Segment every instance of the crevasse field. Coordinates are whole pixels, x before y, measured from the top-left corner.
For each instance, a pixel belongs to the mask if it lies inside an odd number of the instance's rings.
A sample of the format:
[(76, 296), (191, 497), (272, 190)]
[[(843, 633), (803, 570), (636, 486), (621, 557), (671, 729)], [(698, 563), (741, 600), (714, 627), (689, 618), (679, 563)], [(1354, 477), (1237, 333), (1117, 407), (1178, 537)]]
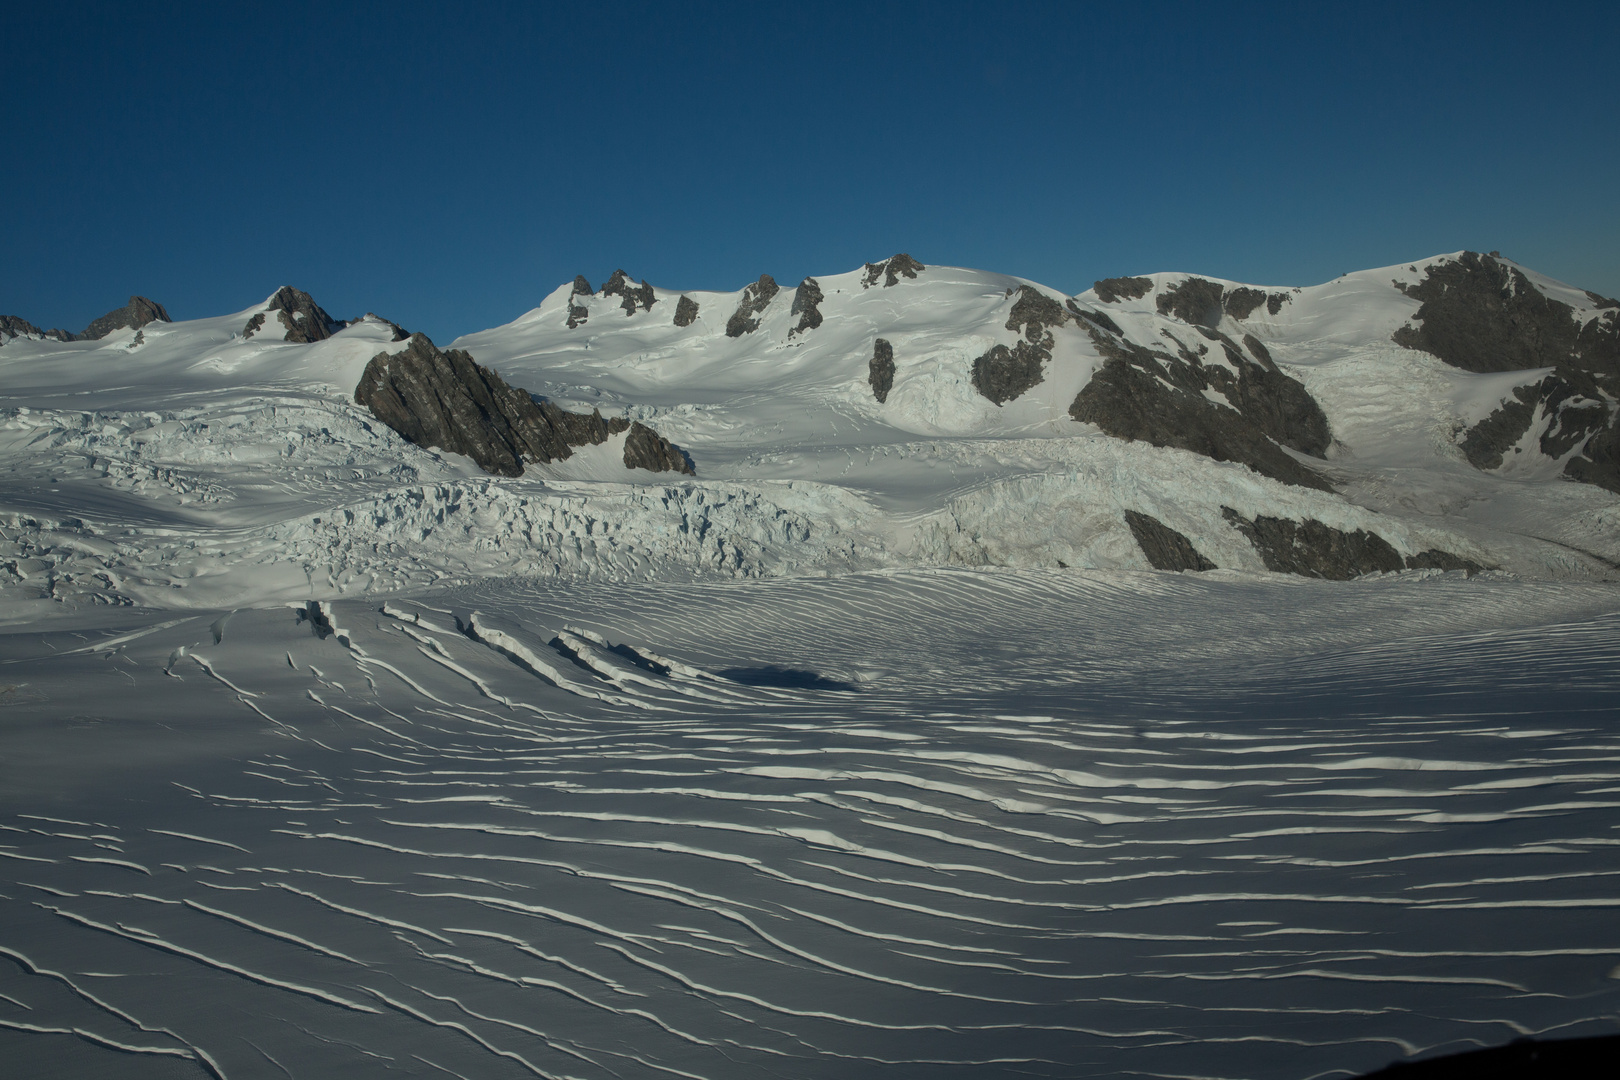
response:
[[(1532, 459), (1487, 474), (1462, 461), (1454, 435), (1492, 411), (1514, 379), (1459, 371), (1388, 340), (1418, 305), (1386, 285), (1406, 267), (1349, 275), (1245, 324), (1325, 408), (1336, 442), (1325, 465), (1338, 494), (1282, 485), (1235, 464), (1109, 438), (1065, 413), (1099, 361), (1084, 335), (1065, 327), (1039, 387), (1001, 408), (973, 392), (971, 358), (1016, 336), (1002, 328), (1011, 277), (931, 266), (915, 280), (863, 288), (861, 272), (822, 278), (824, 325), (793, 336), (786, 288), (752, 335), (722, 336), (739, 295), (702, 293), (693, 327), (669, 325), (678, 291), (628, 317), (612, 298), (556, 295), (515, 322), (456, 342), (509, 381), (573, 407), (644, 419), (693, 456), (696, 480), (624, 469), (621, 438), (507, 480), (397, 438), (351, 398), (367, 359), (401, 346), (373, 319), (309, 346), (240, 335), (250, 310), (71, 344), (12, 338), (0, 352), (0, 1049), (14, 1076), (611, 1078), (1348, 1077), (1408, 1055), (1613, 1030), (1620, 1010), (1620, 604), (1616, 497)], [(1419, 571), (1332, 583), (1268, 573), (1221, 507), (1375, 530), (1405, 555), (1436, 546), (1497, 569), (1479, 575)], [(1199, 575), (1149, 571), (1122, 510), (1152, 512), (1223, 568)], [(865, 382), (874, 334), (892, 341), (898, 371), (887, 403)], [(1129, 333), (1157, 333), (1151, 298), (1110, 310)], [(584, 326), (564, 327), (569, 302), (591, 308)]]

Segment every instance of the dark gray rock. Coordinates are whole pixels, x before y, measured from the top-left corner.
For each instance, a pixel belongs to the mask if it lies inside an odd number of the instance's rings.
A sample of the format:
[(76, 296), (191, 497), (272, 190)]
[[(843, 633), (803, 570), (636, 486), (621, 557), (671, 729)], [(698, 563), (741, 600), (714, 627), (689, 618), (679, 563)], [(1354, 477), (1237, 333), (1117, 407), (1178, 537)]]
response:
[(1620, 311), (1607, 311), (1582, 325), (1571, 307), (1540, 292), (1520, 270), (1488, 256), (1467, 251), (1457, 258), (1431, 266), (1417, 285), (1397, 284), (1402, 293), (1422, 302), (1414, 321), (1396, 331), (1392, 338), (1400, 345), (1432, 353), (1445, 363), (1473, 372), (1496, 372), (1554, 366), (1620, 377)]
[(816, 280), (807, 276), (796, 289), (789, 314), (801, 316), (797, 325), (789, 330), (789, 337), (819, 327), (822, 323), (823, 317), (819, 311), (819, 305), (825, 298)]
[(1514, 388), (1515, 399), (1504, 400), (1501, 405), (1482, 421), (1467, 431), (1459, 443), (1467, 460), (1477, 468), (1484, 470), (1500, 468), (1504, 461), (1504, 455), (1521, 440), (1534, 420), (1539, 397), (1539, 384)]
[(682, 294), (677, 303), (673, 321), (676, 327), (689, 327), (697, 318), (699, 311), (699, 305), (688, 296)]
[(865, 274), (862, 281), (863, 289), (873, 286), (882, 278), (884, 288), (895, 286), (901, 276), (912, 279), (927, 268), (907, 254), (899, 253), (879, 263), (865, 263)]
[(759, 316), (779, 291), (779, 286), (769, 274), (762, 274), (757, 282), (746, 287), (738, 307), (727, 322), (725, 332), (728, 337), (739, 337), (758, 328)]
[(1244, 286), (1226, 291), (1223, 301), (1223, 308), (1228, 315), (1239, 321), (1247, 319), (1254, 310), (1267, 302), (1268, 298), (1265, 291)]
[(1471, 576), (1482, 571), (1486, 568), (1473, 561), (1439, 549), (1429, 549), (1417, 554), (1405, 557), (1405, 566), (1409, 569), (1435, 569), (1445, 571), (1464, 570)]
[(1613, 309), (1620, 308), (1620, 300), (1617, 300), (1604, 297), (1589, 290), (1583, 290), (1590, 301), (1594, 306), (1600, 309)]
[(28, 321), (19, 316), (0, 316), (0, 344), (4, 344), (5, 340), (21, 336), (38, 337), (44, 337), (45, 333)]
[[(1219, 461), (1234, 461), (1281, 482), (1332, 491), (1328, 480), (1288, 455), (1278, 443), (1321, 457), (1331, 439), (1325, 415), (1300, 383), (1246, 358), (1223, 335), (1216, 335), (1236, 373), (1223, 366), (1203, 363), (1201, 355), (1172, 338), (1179, 354), (1143, 347), (1092, 327), (1088, 329), (1104, 363), (1075, 399), (1068, 412), (1074, 420), (1096, 424), (1110, 436), (1192, 451)], [(1224, 394), (1232, 406), (1226, 409), (1203, 395), (1208, 389)]]
[(487, 471), (508, 476), (522, 475), (524, 461), (550, 462), (571, 456), (573, 446), (602, 443), (612, 434), (626, 429), (630, 422), (620, 418), (605, 421), (597, 411), (589, 415), (568, 413), (549, 400), (536, 399), (522, 389), (510, 387), (493, 371), (475, 363), (465, 350), (438, 350), (425, 335), (411, 335), (404, 351), (378, 354), (369, 362), (355, 391), (355, 401), (368, 407), (378, 419), (412, 443), (469, 456)]
[(1217, 327), (1222, 317), (1223, 285), (1197, 277), (1189, 277), (1164, 289), (1156, 298), (1156, 307), (1159, 314), (1176, 318), (1188, 324)]
[(601, 288), (600, 293), (604, 298), (611, 295), (621, 296), (621, 305), (627, 316), (634, 314), (638, 306), (644, 311), (648, 311), (656, 301), (652, 287), (643, 279), (638, 287), (631, 286), (629, 276), (619, 268)]
[(1094, 289), (1100, 301), (1104, 303), (1115, 303), (1124, 300), (1140, 299), (1153, 289), (1155, 283), (1148, 277), (1120, 277), (1101, 280), (1094, 282)]
[(625, 444), (624, 461), (627, 468), (639, 468), (656, 472), (671, 471), (686, 475), (695, 475), (695, 469), (688, 455), (648, 427), (638, 422), (631, 422)]
[(568, 315), (566, 324), (569, 329), (574, 329), (588, 321), (589, 310), (584, 305), (575, 303), (576, 298), (582, 296), (594, 296), (595, 292), (590, 283), (583, 275), (576, 275), (568, 302)]
[(1283, 304), (1291, 302), (1292, 296), (1285, 292), (1278, 292), (1270, 294), (1267, 303), (1268, 313), (1274, 316), (1279, 313)]
[(1230, 507), (1222, 507), (1223, 517), (1248, 538), (1267, 568), (1272, 571), (1333, 580), (1348, 580), (1368, 573), (1397, 571), (1407, 567), (1397, 551), (1383, 538), (1366, 530), (1340, 531), (1313, 519), (1298, 522), (1288, 519), (1258, 516), (1252, 520), (1243, 517)]
[(264, 326), (268, 312), (276, 312), (283, 327), (286, 341), (294, 343), (311, 343), (328, 338), (346, 327), (346, 323), (331, 318), (313, 299), (309, 294), (289, 286), (283, 286), (270, 298), (265, 311), (252, 317), (244, 327), (243, 337), (251, 337)]
[(1253, 357), (1265, 367), (1272, 370), (1276, 370), (1276, 366), (1264, 344), (1252, 334), (1244, 334), (1243, 343)]
[(1536, 446), (1544, 456), (1565, 460), (1563, 473), (1566, 478), (1620, 492), (1620, 463), (1615, 459), (1617, 412), (1603, 392), (1604, 377), (1563, 366), (1536, 382), (1514, 388), (1513, 397), (1505, 400), (1490, 415), (1465, 433), (1458, 443), (1469, 463), (1485, 471), (1502, 467), (1506, 457), (1535, 425), (1542, 429)]
[(1201, 571), (1216, 569), (1216, 565), (1199, 553), (1187, 537), (1153, 517), (1136, 511), (1126, 510), (1123, 515), (1144, 555), (1155, 569), (1178, 571), (1188, 570)]
[(139, 329), (154, 321), (168, 322), (172, 321), (163, 306), (144, 297), (132, 296), (125, 307), (108, 313), (90, 323), (84, 332), (73, 337), (77, 340), (98, 340), (121, 328)]
[(1044, 380), (1043, 365), (1050, 360), (1054, 339), (1050, 328), (1060, 326), (1074, 318), (1060, 303), (1031, 286), (1023, 285), (1018, 288), (1005, 328), (1021, 332), (1024, 338), (1010, 347), (998, 344), (974, 361), (972, 376), (973, 385), (979, 393), (999, 406), (1018, 397)]
[(869, 365), (869, 381), (876, 399), (880, 403), (884, 403), (892, 386), (896, 368), (891, 343), (885, 339), (877, 338), (874, 342), (874, 353)]
[(1113, 334), (1123, 336), (1123, 330), (1105, 313), (1092, 308), (1082, 306), (1072, 298), (1067, 300), (1065, 305), (1069, 312), (1075, 316), (1077, 320), (1084, 319)]
[(405, 341), (412, 335), (399, 325), (372, 312), (368, 312), (360, 318), (349, 321), (345, 326), (354, 326), (367, 321), (374, 321), (390, 328), (393, 341)]

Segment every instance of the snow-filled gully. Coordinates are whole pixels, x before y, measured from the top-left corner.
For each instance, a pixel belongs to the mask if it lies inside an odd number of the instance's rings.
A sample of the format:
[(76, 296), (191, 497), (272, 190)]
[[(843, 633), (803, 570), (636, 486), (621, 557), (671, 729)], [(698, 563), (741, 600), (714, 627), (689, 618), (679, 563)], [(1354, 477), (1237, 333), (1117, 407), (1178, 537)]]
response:
[[(101, 639), (17, 631), (3, 638), (4, 719), (50, 752), (43, 797), (10, 769), (0, 822), (0, 1038), (18, 1063), (58, 1061), (116, 1076), (804, 1077), (1103, 1076), (1295, 1077), (1349, 1075), (1416, 1051), (1606, 1030), (1620, 1004), (1620, 834), (1620, 682), (1610, 592), (1448, 576), (1349, 586), (1102, 573), (918, 571), (814, 582), (466, 589), (384, 604), (337, 600), (299, 618), (286, 607), (125, 626)], [(152, 751), (96, 720), (114, 715), (131, 731), (181, 730), (186, 747), (123, 772), (122, 758)], [(784, 674), (752, 684), (723, 671)]]

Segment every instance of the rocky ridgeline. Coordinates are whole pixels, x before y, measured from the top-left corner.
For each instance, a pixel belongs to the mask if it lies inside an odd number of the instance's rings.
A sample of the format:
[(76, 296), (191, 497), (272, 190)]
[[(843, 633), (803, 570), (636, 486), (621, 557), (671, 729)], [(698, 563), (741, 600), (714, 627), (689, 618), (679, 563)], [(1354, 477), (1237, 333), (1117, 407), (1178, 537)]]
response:
[(440, 350), (424, 335), (414, 334), (401, 352), (377, 354), (368, 364), (353, 396), (382, 422), (412, 443), (468, 456), (489, 473), (515, 477), (523, 474), (525, 462), (548, 462), (570, 458), (573, 447), (602, 444), (610, 435), (630, 429), (624, 454), (626, 467), (696, 475), (688, 456), (645, 426), (622, 418), (604, 419), (599, 412), (573, 414), (544, 399), (536, 401), (525, 389), (510, 387), (495, 371), (477, 364), (465, 350)]
[(819, 310), (819, 306), (825, 298), (815, 278), (806, 277), (796, 289), (789, 314), (801, 317), (797, 325), (789, 330), (789, 337), (819, 327), (824, 319)]
[(629, 276), (621, 269), (617, 269), (601, 289), (599, 294), (603, 297), (618, 296), (621, 300), (621, 306), (627, 316), (634, 315), (638, 307), (644, 311), (650, 311), (652, 306), (656, 301), (653, 288), (643, 279), (638, 287), (632, 285)]
[(1465, 433), (1459, 443), (1469, 462), (1482, 469), (1498, 469), (1531, 431), (1539, 427), (1538, 448), (1547, 457), (1564, 460), (1564, 476), (1620, 493), (1620, 435), (1615, 401), (1620, 398), (1620, 302), (1587, 292), (1597, 313), (1584, 316), (1569, 305), (1545, 295), (1516, 268), (1492, 256), (1466, 252), (1456, 259), (1432, 265), (1418, 284), (1394, 283), (1403, 293), (1422, 303), (1413, 320), (1392, 335), (1397, 344), (1431, 353), (1446, 363), (1478, 374), (1553, 367), (1552, 373), (1519, 387), (1489, 417)]
[(1007, 330), (1021, 331), (1023, 337), (1010, 348), (999, 343), (973, 362), (972, 384), (980, 394), (999, 406), (1018, 397), (1044, 380), (1043, 365), (1050, 360), (1054, 339), (1051, 329), (1070, 321), (1073, 317), (1058, 302), (1030, 286), (1024, 284), (1016, 290), (1017, 296), (1005, 325)]
[(0, 345), (7, 339), (26, 336), (64, 342), (98, 340), (121, 328), (140, 330), (151, 323), (172, 321), (163, 306), (145, 297), (131, 296), (126, 306), (110, 312), (92, 321), (83, 332), (76, 334), (58, 329), (42, 330), (27, 320), (17, 316), (0, 316)]
[(865, 272), (862, 281), (863, 290), (877, 284), (881, 278), (883, 288), (895, 286), (902, 276), (909, 279), (914, 279), (927, 268), (907, 254), (899, 253), (879, 263), (867, 263), (864, 268)]

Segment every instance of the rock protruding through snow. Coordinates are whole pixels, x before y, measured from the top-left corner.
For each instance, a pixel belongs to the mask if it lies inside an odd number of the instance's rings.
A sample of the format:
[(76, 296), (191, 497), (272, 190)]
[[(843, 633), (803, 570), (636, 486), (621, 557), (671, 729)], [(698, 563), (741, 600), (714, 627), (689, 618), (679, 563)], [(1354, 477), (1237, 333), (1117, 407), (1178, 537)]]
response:
[(1216, 564), (1203, 556), (1185, 535), (1169, 527), (1151, 515), (1132, 510), (1125, 510), (1124, 517), (1143, 554), (1154, 569), (1178, 571), (1204, 571), (1216, 569)]
[(618, 269), (601, 288), (600, 295), (604, 297), (616, 295), (621, 297), (621, 305), (627, 316), (634, 314), (639, 306), (642, 311), (649, 311), (656, 301), (653, 288), (643, 279), (638, 287), (631, 284), (629, 276), (622, 269)]
[(816, 279), (807, 276), (796, 289), (789, 314), (800, 316), (798, 324), (789, 330), (789, 337), (819, 327), (824, 319), (818, 308), (825, 298)]
[(754, 331), (759, 327), (759, 316), (779, 291), (779, 286), (769, 274), (762, 274), (757, 281), (746, 287), (738, 307), (728, 321), (725, 330), (726, 336), (735, 338)]
[(582, 275), (576, 275), (568, 300), (567, 311), (567, 324), (568, 329), (574, 329), (588, 321), (589, 311), (584, 305), (575, 303), (576, 298), (583, 296), (595, 296), (595, 291), (588, 280)]
[(865, 264), (865, 272), (862, 281), (863, 289), (869, 288), (881, 281), (884, 288), (896, 285), (901, 276), (912, 279), (927, 268), (906, 253), (899, 253), (882, 262)]
[(999, 343), (974, 361), (972, 376), (973, 385), (980, 394), (999, 406), (1018, 397), (1044, 380), (1043, 365), (1050, 360), (1054, 339), (1051, 329), (1071, 320), (1072, 316), (1060, 303), (1029, 285), (1021, 285), (1005, 325), (1006, 329), (1022, 332), (1022, 338), (1010, 348)]
[(1119, 277), (1094, 281), (1094, 290), (1099, 300), (1104, 303), (1114, 303), (1142, 298), (1155, 287), (1151, 278), (1143, 277)]
[(695, 475), (695, 469), (688, 455), (651, 429), (638, 421), (630, 424), (624, 450), (624, 461), (627, 468), (638, 468), (656, 472), (671, 471), (686, 475)]
[(682, 295), (677, 302), (673, 320), (674, 325), (678, 327), (688, 327), (695, 321), (699, 312), (699, 304), (686, 295)]
[(283, 286), (268, 300), (265, 310), (254, 315), (243, 328), (243, 337), (253, 337), (264, 325), (268, 314), (275, 311), (284, 329), (284, 340), (291, 343), (311, 343), (324, 340), (343, 329), (348, 324), (332, 318), (313, 299), (308, 293), (290, 286)]
[(603, 443), (610, 434), (626, 429), (629, 421), (567, 413), (550, 401), (535, 401), (525, 390), (508, 386), (496, 372), (475, 363), (463, 349), (438, 350), (426, 336), (416, 333), (402, 352), (377, 354), (368, 364), (355, 393), (355, 402), (366, 405), (377, 418), (415, 445), (444, 449), (473, 458), (484, 470), (506, 476), (521, 476), (525, 461), (549, 462), (571, 456), (571, 446)]
[(896, 368), (891, 343), (884, 338), (875, 338), (873, 356), (869, 365), (869, 381), (876, 399), (879, 403), (885, 403), (889, 392), (892, 388)]
[(153, 322), (171, 322), (169, 315), (161, 304), (141, 296), (132, 296), (125, 307), (112, 311), (91, 322), (84, 332), (74, 336), (76, 340), (98, 340), (120, 328), (139, 329)]

